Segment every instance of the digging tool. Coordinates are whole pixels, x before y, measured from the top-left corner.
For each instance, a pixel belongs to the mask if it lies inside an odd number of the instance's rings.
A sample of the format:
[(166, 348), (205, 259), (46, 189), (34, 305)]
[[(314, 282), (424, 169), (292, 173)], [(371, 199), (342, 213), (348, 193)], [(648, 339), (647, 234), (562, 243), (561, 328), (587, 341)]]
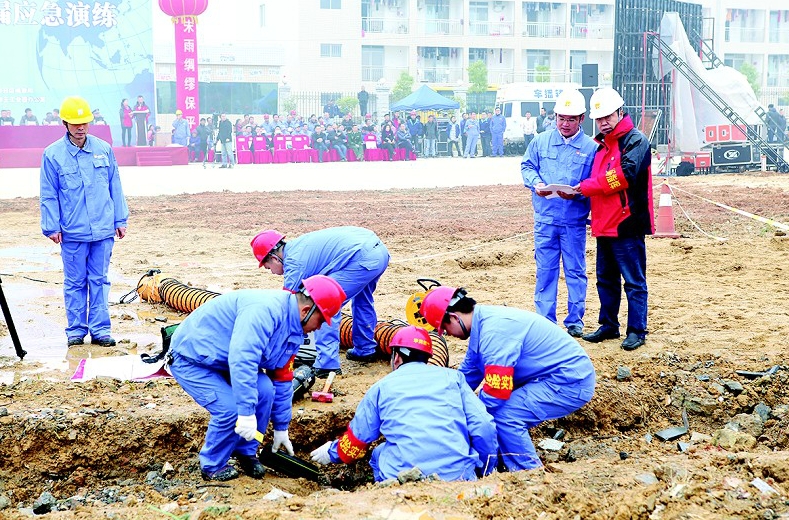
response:
[(319, 402), (324, 402), (329, 403), (333, 402), (333, 393), (329, 392), (329, 390), (334, 379), (336, 374), (333, 370), (328, 375), (325, 383), (321, 391), (316, 391), (312, 392), (312, 401)]
[(2, 281), (0, 278), (0, 307), (2, 307), (2, 311), (17, 355), (22, 360), (27, 353), (22, 347), (11, 315), (9, 306), (8, 305), (2, 289)]
[(263, 445), (264, 435), (258, 431), (254, 437), (262, 446), (258, 455), (258, 460), (265, 466), (293, 478), (305, 478), (317, 482), (321, 480), (321, 473), (318, 467), (307, 461), (280, 451), (272, 452), (272, 444)]

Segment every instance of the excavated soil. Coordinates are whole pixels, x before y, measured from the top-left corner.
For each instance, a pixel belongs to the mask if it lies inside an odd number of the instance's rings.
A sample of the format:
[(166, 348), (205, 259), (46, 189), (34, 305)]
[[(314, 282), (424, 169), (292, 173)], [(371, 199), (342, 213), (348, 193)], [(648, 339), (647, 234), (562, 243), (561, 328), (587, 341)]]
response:
[[(25, 518), (45, 491), (56, 499), (50, 518), (243, 518), (548, 518), (552, 519), (789, 518), (789, 370), (786, 366), (789, 287), (789, 239), (771, 226), (714, 205), (700, 197), (781, 222), (789, 222), (789, 176), (762, 174), (676, 177), (674, 212), (679, 239), (648, 239), (649, 333), (647, 345), (632, 353), (622, 351), (615, 340), (594, 345), (581, 341), (597, 368), (598, 383), (594, 400), (576, 413), (532, 430), (535, 444), (564, 430), (560, 451), (541, 451), (545, 470), (493, 475), (476, 483), (419, 482), (383, 487), (373, 484), (367, 462), (328, 468), (321, 484), (270, 473), (260, 482), (247, 478), (208, 487), (200, 478), (197, 456), (208, 417), (170, 378), (134, 383), (103, 379), (75, 384), (68, 379), (78, 360), (89, 355), (114, 355), (158, 350), (158, 343), (121, 342), (113, 349), (84, 346), (68, 352), (69, 370), (45, 370), (34, 362), (0, 358), (0, 368), (14, 378), (0, 385), (0, 518)], [(257, 268), (248, 243), (259, 229), (276, 228), (292, 236), (328, 226), (357, 225), (375, 230), (390, 249), (393, 259), (375, 294), (380, 319), (403, 319), (406, 297), (419, 289), (416, 278), (436, 278), (444, 284), (465, 286), (479, 302), (533, 308), (534, 268), (529, 193), (517, 186), (369, 192), (212, 193), (130, 199), (131, 217), (128, 237), (116, 245), (111, 267), (125, 280), (136, 280), (152, 267), (192, 286), (223, 292), (238, 288), (281, 288), (281, 279)], [(343, 375), (336, 378), (333, 404), (295, 401), (291, 438), (300, 457), (341, 433), (366, 389), (389, 370), (385, 362), (365, 366), (343, 360)], [(42, 246), (37, 199), (0, 200), (0, 249)], [(43, 319), (64, 324), (60, 271), (23, 272), (0, 256), (3, 283), (52, 289), (26, 303)], [(111, 306), (114, 337), (156, 337), (161, 323), (152, 317), (174, 322), (184, 318), (177, 310), (139, 301)], [(587, 243), (589, 283), (586, 330), (594, 329), (598, 305), (594, 284), (594, 239)], [(690, 434), (663, 442), (654, 433), (681, 424), (686, 409)], [(450, 366), (462, 360), (465, 343), (449, 339)], [(777, 372), (753, 380), (736, 374), (736, 370), (763, 371), (777, 365)], [(263, 497), (275, 487), (294, 495), (274, 502)], [(757, 478), (773, 488), (764, 494), (751, 483)], [(112, 292), (122, 294), (134, 286), (115, 283)], [(0, 322), (0, 337), (7, 341), (9, 332)], [(661, 191), (656, 178), (655, 205)]]

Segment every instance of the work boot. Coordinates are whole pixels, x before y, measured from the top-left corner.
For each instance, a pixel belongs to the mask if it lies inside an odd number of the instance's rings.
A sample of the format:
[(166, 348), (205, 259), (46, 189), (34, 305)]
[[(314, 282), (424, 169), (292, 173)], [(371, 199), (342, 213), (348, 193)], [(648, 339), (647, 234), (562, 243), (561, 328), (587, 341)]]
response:
[(108, 335), (106, 336), (102, 336), (94, 338), (91, 338), (91, 344), (98, 345), (104, 347), (108, 347), (117, 345), (115, 339)]
[(342, 371), (341, 368), (329, 369), (313, 368), (313, 372), (316, 378), (324, 379), (327, 378), (330, 372), (335, 372), (336, 375), (342, 375)]
[(621, 348), (627, 351), (632, 351), (636, 349), (645, 344), (645, 338), (640, 337), (635, 333), (627, 333), (626, 339), (621, 343)]
[(581, 326), (577, 325), (571, 325), (567, 327), (567, 331), (570, 336), (577, 338), (582, 337), (583, 333), (583, 330)]
[(211, 473), (201, 470), (201, 474), (203, 479), (207, 481), (226, 481), (238, 478), (239, 474), (237, 469), (230, 465), (226, 465), (219, 470)]
[(586, 334), (582, 336), (583, 340), (594, 343), (598, 343), (604, 341), (608, 339), (612, 339), (619, 338), (620, 334), (617, 330), (609, 329), (601, 326), (594, 332), (590, 334)]
[(72, 338), (68, 338), (67, 345), (69, 347), (80, 345), (84, 344), (84, 337), (70, 337)]
[(346, 352), (346, 358), (350, 360), (360, 362), (367, 363), (375, 361), (377, 357), (376, 353), (374, 351), (372, 354), (364, 355), (356, 354), (355, 349), (351, 349)]
[(255, 479), (262, 479), (266, 473), (266, 469), (255, 456), (235, 454), (233, 456), (236, 460), (238, 467), (247, 475)]

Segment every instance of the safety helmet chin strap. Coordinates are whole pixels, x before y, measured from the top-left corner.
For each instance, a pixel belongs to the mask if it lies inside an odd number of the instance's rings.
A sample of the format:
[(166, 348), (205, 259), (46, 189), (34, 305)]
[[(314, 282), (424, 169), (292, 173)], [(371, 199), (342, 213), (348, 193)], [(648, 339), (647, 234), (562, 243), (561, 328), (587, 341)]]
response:
[(76, 138), (70, 131), (69, 128), (69, 124), (67, 121), (63, 121), (63, 123), (66, 128), (68, 137), (70, 142), (79, 148), (82, 148), (87, 140), (85, 137), (85, 140), (82, 146), (79, 145), (75, 142)]
[(305, 326), (312, 316), (317, 309), (317, 305), (313, 302), (311, 307), (307, 314), (306, 315), (301, 321), (301, 326)]

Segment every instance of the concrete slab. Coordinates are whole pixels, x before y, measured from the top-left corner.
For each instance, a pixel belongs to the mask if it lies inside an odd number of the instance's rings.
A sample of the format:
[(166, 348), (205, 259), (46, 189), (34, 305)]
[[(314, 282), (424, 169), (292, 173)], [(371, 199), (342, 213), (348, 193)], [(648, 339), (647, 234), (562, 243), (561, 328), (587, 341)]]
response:
[[(520, 170), (521, 157), (474, 158), (470, 159), (444, 157), (406, 162), (368, 162), (346, 163), (237, 165), (233, 170), (209, 166), (204, 169), (200, 163), (182, 166), (148, 167), (121, 167), (120, 171), (125, 194), (129, 196), (150, 196), (174, 194), (231, 191), (236, 192), (310, 190), (341, 191), (402, 189), (492, 185), (523, 185)], [(0, 199), (39, 197), (39, 169), (0, 169)]]

